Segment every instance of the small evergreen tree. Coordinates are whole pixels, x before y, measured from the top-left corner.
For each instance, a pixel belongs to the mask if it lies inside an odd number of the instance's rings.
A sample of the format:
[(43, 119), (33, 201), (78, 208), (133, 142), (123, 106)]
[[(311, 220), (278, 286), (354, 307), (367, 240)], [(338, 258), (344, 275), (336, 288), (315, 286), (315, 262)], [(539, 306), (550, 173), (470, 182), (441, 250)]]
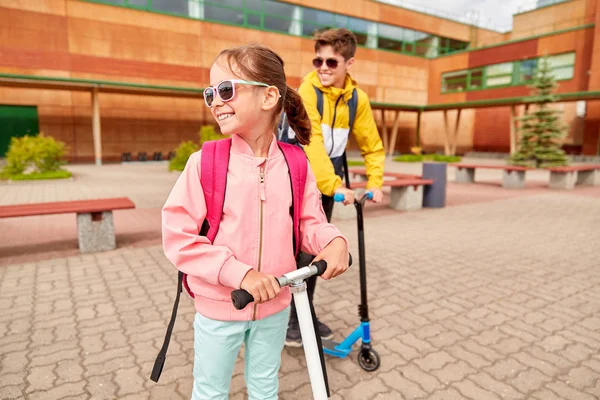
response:
[(541, 168), (564, 165), (568, 163), (565, 152), (561, 148), (560, 140), (567, 134), (567, 127), (560, 120), (560, 111), (550, 107), (550, 104), (556, 101), (556, 97), (552, 93), (557, 86), (546, 56), (540, 60), (533, 84), (534, 92), (531, 99), (535, 105), (535, 111), (518, 119), (523, 122), (518, 130), (520, 137), (518, 149), (509, 159), (509, 164)]

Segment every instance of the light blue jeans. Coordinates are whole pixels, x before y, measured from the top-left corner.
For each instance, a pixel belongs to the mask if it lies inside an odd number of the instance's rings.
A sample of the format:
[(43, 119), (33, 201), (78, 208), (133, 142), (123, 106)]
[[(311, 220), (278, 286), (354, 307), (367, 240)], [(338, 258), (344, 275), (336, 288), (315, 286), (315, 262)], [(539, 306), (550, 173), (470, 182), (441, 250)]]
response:
[(237, 356), (243, 342), (245, 346), (245, 379), (248, 391), (249, 400), (278, 400), (279, 381), (278, 374), (281, 363), (281, 353), (284, 346), (290, 307), (278, 313), (258, 321), (220, 321), (209, 319), (196, 312), (194, 323), (194, 346), (195, 352), (193, 372), (194, 381), (193, 383), (192, 400), (228, 400), (233, 371)]

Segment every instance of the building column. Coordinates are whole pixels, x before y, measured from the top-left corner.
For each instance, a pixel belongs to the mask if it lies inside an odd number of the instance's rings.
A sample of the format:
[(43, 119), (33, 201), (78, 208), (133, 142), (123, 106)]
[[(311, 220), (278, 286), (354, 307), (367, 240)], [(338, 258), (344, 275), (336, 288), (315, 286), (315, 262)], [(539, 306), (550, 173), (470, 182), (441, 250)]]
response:
[(96, 165), (102, 165), (102, 152), (101, 135), (100, 114), (98, 94), (98, 89), (99, 88), (95, 87), (92, 92), (92, 117), (93, 139), (94, 147), (95, 161)]

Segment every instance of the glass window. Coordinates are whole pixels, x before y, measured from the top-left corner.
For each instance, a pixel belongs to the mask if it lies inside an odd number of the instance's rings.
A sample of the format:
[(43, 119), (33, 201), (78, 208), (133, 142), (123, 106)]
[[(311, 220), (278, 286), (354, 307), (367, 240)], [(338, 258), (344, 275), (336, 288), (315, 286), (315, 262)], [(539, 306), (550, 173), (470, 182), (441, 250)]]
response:
[(232, 24), (243, 25), (244, 21), (244, 17), (243, 4), (240, 5), (244, 0), (224, 0), (221, 4), (205, 2), (204, 7), (204, 13), (205, 19), (215, 21), (223, 22)]
[(134, 6), (143, 7), (149, 7), (149, 1), (147, 0), (127, 0), (127, 4)]
[(562, 54), (553, 56), (549, 56), (548, 59), (549, 62), (551, 67), (554, 68), (568, 66), (573, 66), (575, 62), (575, 53), (569, 53), (565, 54)]
[(264, 20), (264, 28), (271, 30), (288, 33), (290, 32), (290, 27), (294, 18), (297, 17), (297, 12), (295, 13), (297, 6), (292, 5), (269, 0), (264, 0), (264, 7), (265, 11)]
[(495, 86), (510, 85), (512, 82), (513, 62), (507, 62), (509, 63), (504, 63), (492, 65), (486, 67), (486, 86)]
[(368, 40), (369, 32), (369, 28), (370, 22), (364, 20), (353, 18), (348, 18), (347, 28), (355, 34), (357, 38), (358, 43), (361, 45), (366, 45)]
[(482, 87), (483, 85), (483, 69), (478, 69), (480, 70), (474, 70), (470, 71), (470, 82), (469, 89), (478, 89)]
[(459, 71), (442, 74), (442, 93), (449, 92), (462, 91), (466, 90), (467, 86), (467, 82), (468, 70)]
[(152, 0), (151, 6), (155, 10), (176, 14), (183, 15), (188, 15), (188, 0)]
[(537, 59), (532, 59), (528, 60), (524, 60), (520, 62), (519, 69), (519, 83), (528, 83), (534, 80), (537, 66)]
[(335, 27), (335, 18), (334, 14), (328, 12), (320, 11), (312, 9), (303, 9), (303, 27), (302, 31), (304, 36), (312, 36), (316, 30)]
[(403, 46), (404, 39), (405, 29), (398, 27), (385, 24), (378, 24), (378, 48), (385, 49), (393, 50), (401, 52), (404, 51)]
[(421, 34), (415, 43), (416, 49), (416, 54), (420, 56), (429, 56), (431, 51), (432, 47), (436, 46), (436, 37), (431, 35), (425, 34)]
[(246, 22), (248, 26), (260, 28), (262, 27), (261, 22), (261, 17), (260, 13), (255, 13), (246, 11)]
[(575, 53), (567, 53), (548, 57), (548, 62), (551, 69), (553, 75), (555, 79), (560, 80), (572, 79), (574, 75)]
[[(263, 10), (262, 5), (262, 0), (246, 0), (245, 3), (245, 8), (249, 10), (258, 11), (260, 11), (259, 12)], [(265, 4), (265, 11), (267, 7)]]

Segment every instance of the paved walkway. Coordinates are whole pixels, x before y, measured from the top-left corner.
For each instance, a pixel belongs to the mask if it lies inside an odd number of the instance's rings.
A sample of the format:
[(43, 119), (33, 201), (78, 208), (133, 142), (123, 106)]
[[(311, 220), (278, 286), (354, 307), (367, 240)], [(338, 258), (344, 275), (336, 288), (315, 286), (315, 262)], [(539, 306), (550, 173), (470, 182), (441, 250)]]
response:
[[(355, 351), (348, 359), (326, 358), (333, 399), (537, 399), (600, 399), (600, 275), (598, 251), (600, 240), (600, 190), (596, 188), (565, 192), (550, 191), (538, 185), (524, 192), (505, 191), (492, 184), (449, 188), (456, 203), (443, 209), (401, 214), (373, 208), (366, 221), (367, 255), (374, 348), (382, 355), (382, 368), (370, 374), (357, 367)], [(123, 246), (115, 251), (83, 256), (78, 255), (0, 266), (0, 399), (188, 399), (191, 388), (193, 306), (187, 297), (183, 300), (164, 372), (158, 385), (149, 380), (150, 368), (163, 338), (174, 295), (176, 273), (157, 245)], [(356, 305), (359, 299), (358, 268), (333, 281), (320, 283), (315, 297), (320, 318), (333, 327), (339, 340), (357, 325)], [(312, 398), (302, 349), (285, 349), (280, 382), (282, 400)], [(157, 176), (157, 187), (147, 186), (148, 182), (135, 178), (147, 193), (148, 214), (172, 183)], [(241, 355), (232, 380), (231, 399), (244, 399), (243, 365)], [(0, 242), (24, 230), (0, 220)], [(356, 246), (355, 223), (341, 220), (338, 225)], [(53, 233), (41, 230), (30, 236), (31, 248)], [(110, 194), (133, 192), (130, 185)], [(4, 186), (0, 192), (2, 204), (8, 200)]]

